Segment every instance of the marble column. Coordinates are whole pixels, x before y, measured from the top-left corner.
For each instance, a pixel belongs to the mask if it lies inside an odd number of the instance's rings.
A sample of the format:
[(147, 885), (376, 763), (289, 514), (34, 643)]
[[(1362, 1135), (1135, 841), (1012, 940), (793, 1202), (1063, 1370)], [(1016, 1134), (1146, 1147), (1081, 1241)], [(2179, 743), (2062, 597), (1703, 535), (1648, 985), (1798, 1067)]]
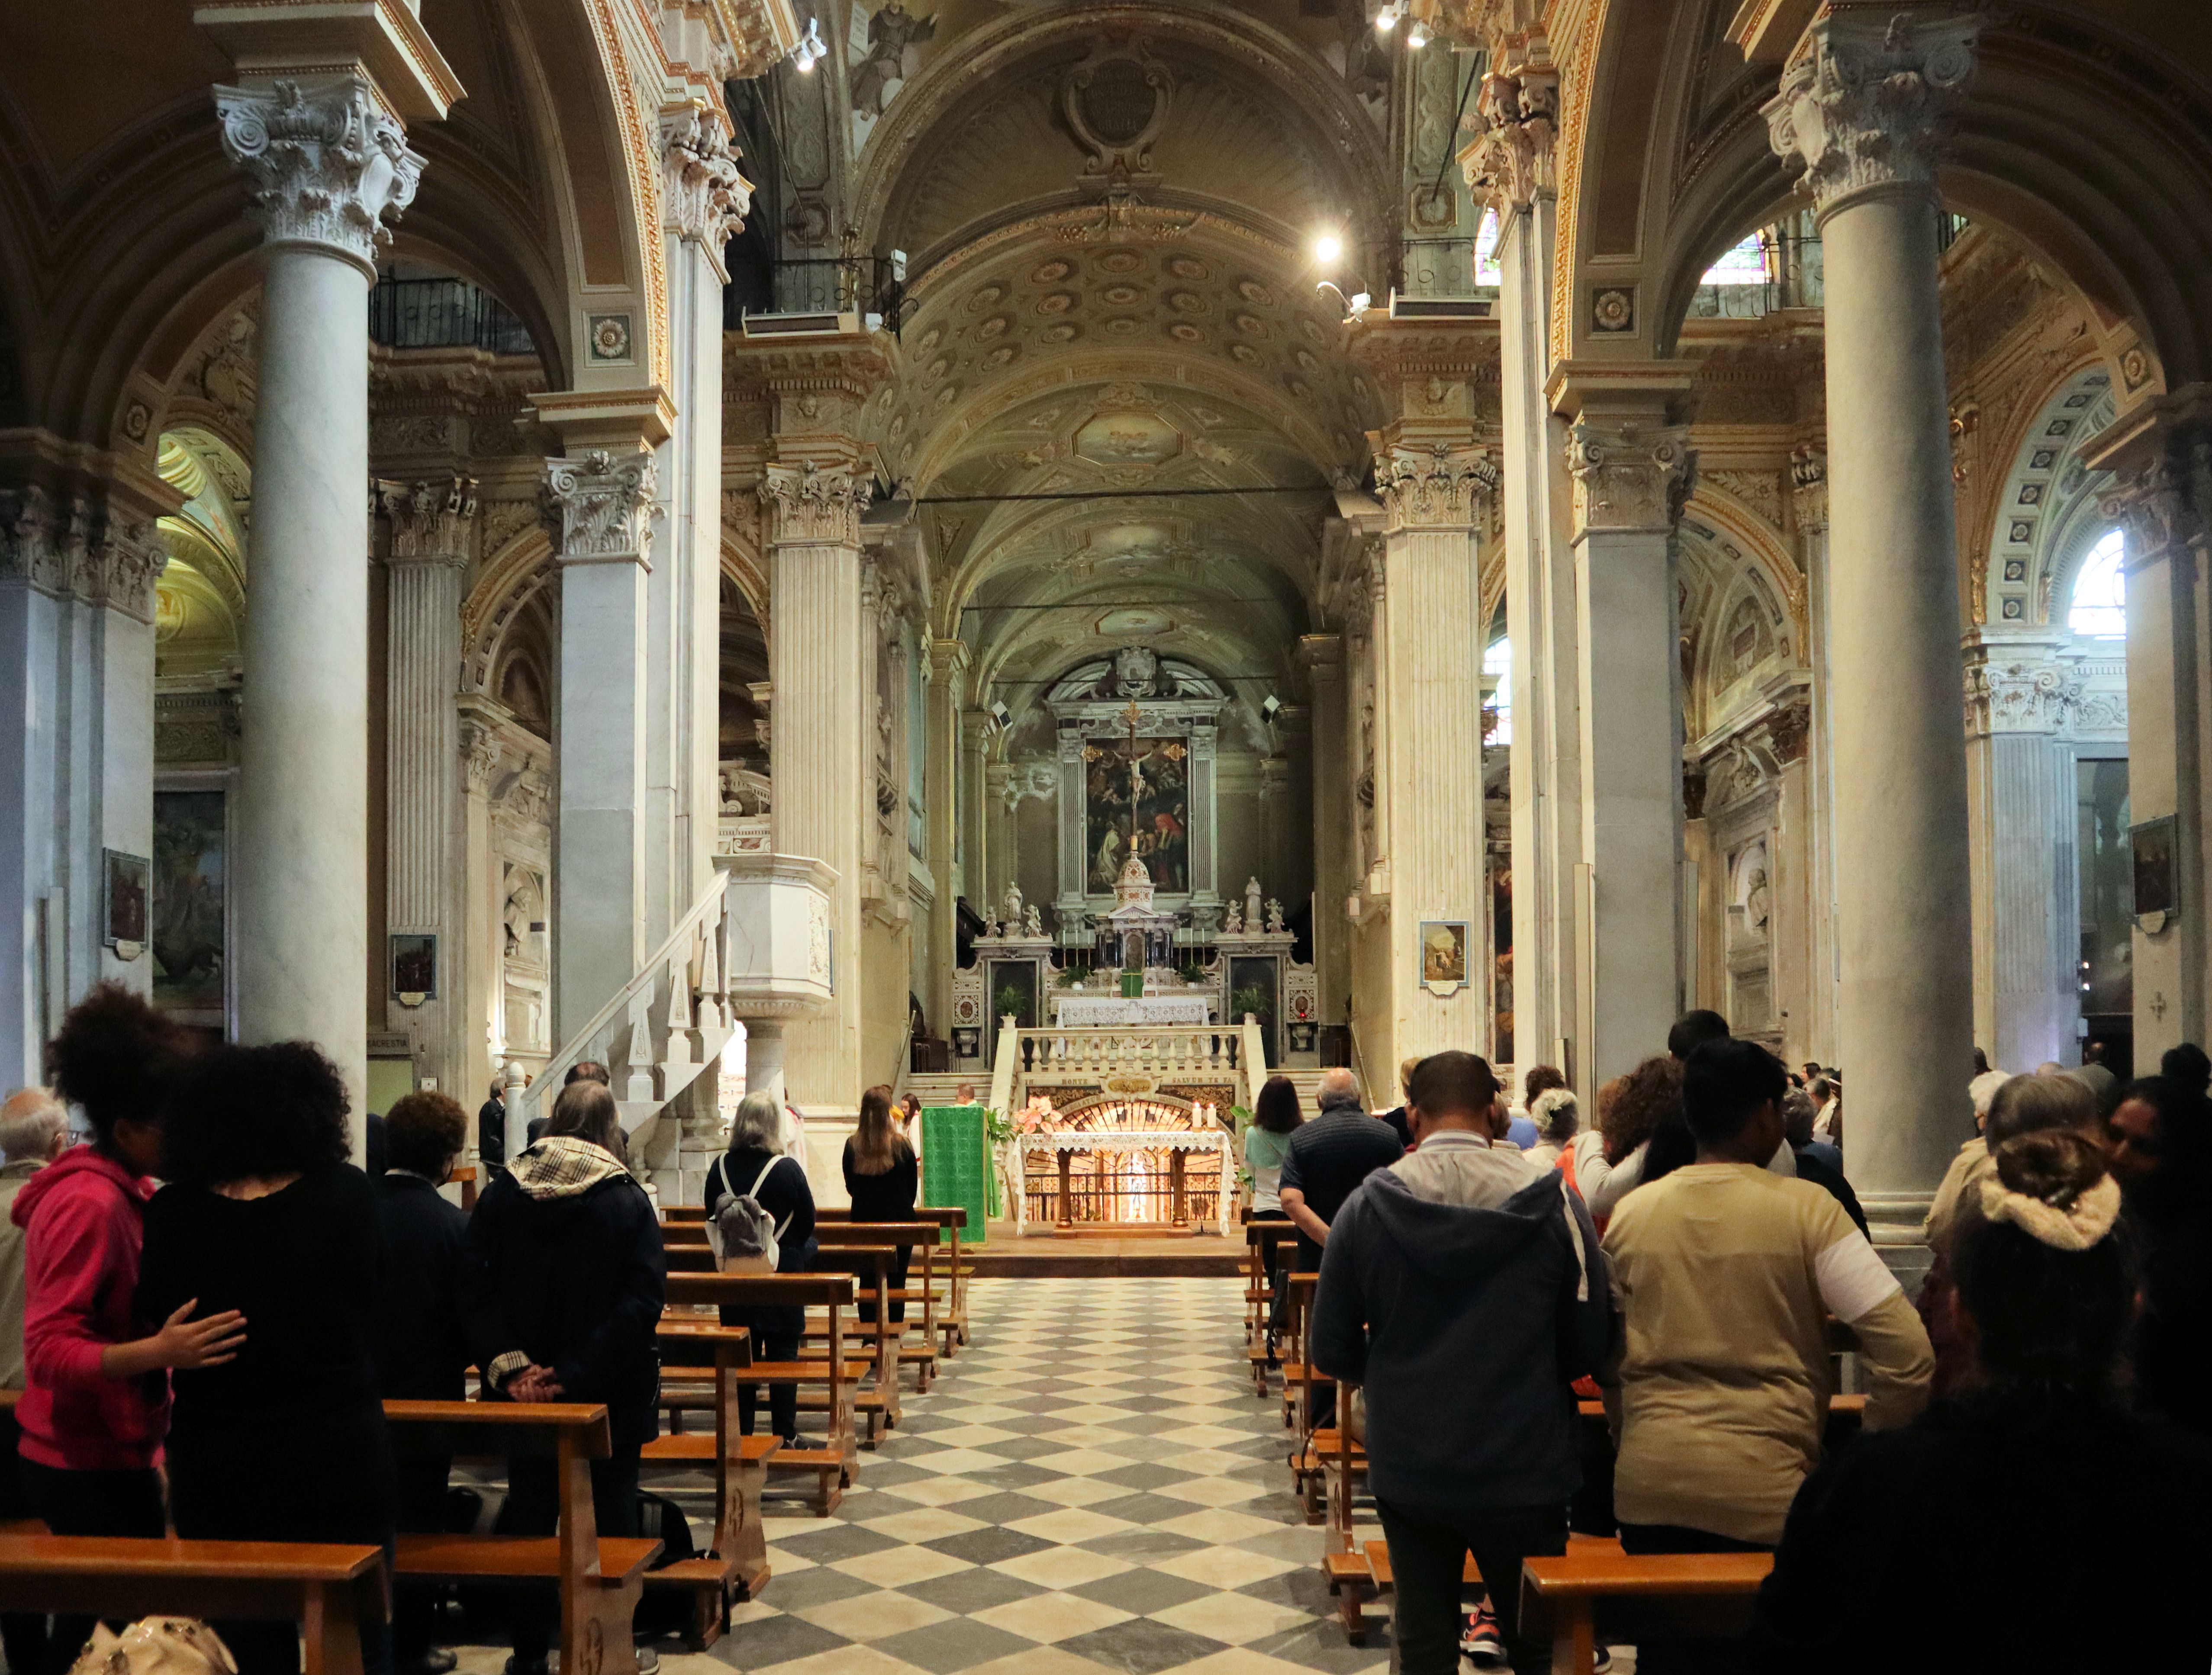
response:
[(668, 275), (672, 401), (677, 416), (670, 434), (656, 451), (663, 519), (647, 580), (647, 696), (643, 938), (650, 951), (712, 884), (718, 825), (720, 570), (724, 248), (750, 205), (750, 191), (731, 150), (726, 122), (717, 109), (696, 100), (666, 106), (659, 115), (663, 167), (663, 238)]
[(434, 991), (411, 1005), (388, 985), (382, 1001), (388, 1026), (414, 1035), (417, 1070), (452, 1094), (463, 1071), (466, 1035), (459, 922), (466, 892), (457, 872), (459, 722), (454, 700), (462, 656), (460, 610), (476, 508), (474, 481), (456, 477), (447, 481), (381, 484), (379, 494), (392, 533), (385, 566), (386, 596), (386, 931), (390, 935), (428, 935), (434, 939)]
[(553, 892), (554, 1041), (566, 1042), (629, 982), (648, 950), (645, 939), (647, 574), (650, 569), (658, 466), (651, 452), (590, 450), (579, 458), (549, 459), (540, 503), (561, 577), (556, 791)]
[(2078, 1057), (2080, 914), (2074, 758), (2062, 731), (2081, 691), (2076, 675), (2057, 659), (2055, 642), (2005, 640), (1978, 632), (1970, 637), (1966, 662), (1966, 761), (1973, 903), (1976, 1039), (1995, 1065), (2019, 1074), (2047, 1061), (2071, 1062)]
[(1284, 901), (1287, 913), (1304, 903), (1313, 890), (1311, 835), (1312, 778), (1311, 710), (1304, 704), (1284, 704), (1275, 719), (1283, 753), (1277, 760), (1279, 798), (1269, 839), (1279, 876), (1272, 891)]
[(1351, 980), (1346, 903), (1355, 883), (1350, 861), (1351, 799), (1343, 793), (1348, 780), (1346, 693), (1343, 636), (1326, 634), (1302, 636), (1296, 656), (1305, 674), (1310, 708), (1310, 803), (1314, 896), (1313, 956), (1321, 1018), (1340, 1024)]
[[(457, 731), (460, 778), (459, 873), (453, 895), (458, 903), (458, 958), (448, 959), (441, 980), (450, 986), (459, 1052), (452, 1071), (455, 1082), (441, 1085), (472, 1114), (488, 1091), (493, 1065), (493, 1043), (505, 1041), (501, 971), (504, 925), (496, 863), (492, 845), (489, 792), (501, 757), (492, 725), (484, 714), (470, 715)], [(509, 1147), (520, 1150), (521, 1125), (510, 1123)], [(471, 1121), (469, 1144), (472, 1155), (477, 1135)]]
[(985, 897), (987, 764), (991, 718), (981, 709), (969, 708), (959, 711), (957, 808), (959, 894), (980, 914)]
[(1189, 737), (1188, 779), (1190, 893), (1193, 912), (1201, 924), (1218, 925), (1221, 903), (1218, 851), (1218, 730), (1212, 717), (1194, 718)]
[(1695, 477), (1687, 428), (1663, 423), (1663, 408), (1638, 393), (1588, 392), (1570, 435), (1569, 461), (1576, 485), (1577, 648), (1579, 691), (1581, 853), (1587, 875), (1577, 916), (1585, 924), (1578, 962), (1587, 1047), (1570, 1050), (1576, 1085), (1592, 1089), (1664, 1048), (1668, 1030), (1681, 1008), (1682, 737), (1673, 547), (1674, 530)]
[(70, 481), (50, 473), (36, 446), (30, 456), (0, 460), (0, 884), (21, 904), (15, 938), (0, 962), (0, 1076), (11, 1088), (43, 1080), (43, 1048), (70, 1005), (96, 981), (118, 981), (143, 993), (149, 988), (152, 961), (146, 938), (111, 938), (106, 905), (105, 853), (152, 858), (155, 580), (166, 560), (154, 517), (175, 507), (175, 491), (127, 471), (111, 480)]
[[(1386, 513), (1376, 625), (1378, 844), (1389, 879), (1388, 978), (1389, 1041), (1363, 1041), (1374, 1075), (1409, 1055), (1481, 1043), (1488, 1037), (1489, 916), (1482, 828), (1480, 589), (1475, 537), (1478, 505), (1497, 485), (1497, 467), (1486, 454), (1439, 442), (1429, 448), (1395, 447), (1376, 464), (1376, 482)], [(1425, 981), (1424, 926), (1439, 921), (1464, 925), (1462, 981)]]
[(1802, 1034), (1803, 1051), (1825, 1066), (1838, 1064), (1835, 1033), (1836, 987), (1839, 974), (1836, 936), (1833, 812), (1835, 799), (1832, 677), (1829, 662), (1831, 608), (1827, 556), (1828, 507), (1826, 454), (1807, 445), (1792, 455), (1792, 514), (1800, 566), (1808, 581), (1811, 721), (1806, 763), (1810, 907), (1809, 1014)]
[(862, 709), (864, 613), (860, 520), (871, 496), (870, 479), (856, 464), (806, 462), (769, 466), (757, 489), (769, 521), (773, 613), (769, 667), (775, 692), (771, 828), (775, 853), (820, 859), (836, 874), (830, 892), (834, 998), (820, 1013), (787, 1025), (785, 1068), (790, 1099), (810, 1114), (855, 1112), (862, 1088), (861, 871), (867, 834), (874, 828), (872, 716)]
[(1948, 1161), (1972, 1129), (1965, 1086), (1972, 1044), (1971, 901), (1958, 629), (1960, 618), (1938, 267), (1935, 137), (1941, 108), (1971, 73), (1977, 23), (1966, 19), (1913, 21), (1852, 11), (1818, 21), (1765, 112), (1776, 152), (1803, 162), (1824, 246), (1830, 531), (1836, 853), (1841, 965), (1837, 1045), (1852, 1085), (1851, 1174), (1880, 1242), (1911, 1242)]
[(2212, 519), (2212, 390), (2196, 386), (2140, 404), (2100, 437), (2088, 463), (2117, 474), (2120, 483), (2103, 508), (2124, 526), (2126, 548), (2128, 780), (2130, 819), (2136, 827), (2171, 819), (2172, 906), (2169, 911), (2137, 912), (2133, 935), (2134, 1057), (2139, 1074), (2153, 1069), (2164, 1051), (2178, 1044), (2212, 1041), (2211, 925), (2208, 925), (2208, 841), (2212, 841), (2205, 774), (2207, 732), (2212, 725), (2212, 593), (2203, 573), (2207, 523)]
[(215, 90), (223, 149), (247, 176), (252, 210), (264, 232), (258, 398), (234, 882), (239, 1037), (249, 1043), (302, 1038), (317, 1042), (339, 1066), (352, 1096), (357, 1147), (366, 1117), (368, 554), (368, 294), (386, 224), (411, 200), (422, 163), (369, 79), (359, 73), (263, 82)]
[[(1571, 500), (1564, 426), (1546, 399), (1553, 258), (1558, 215), (1554, 167), (1558, 79), (1539, 38), (1498, 42), (1478, 106), (1478, 136), (1460, 156), (1471, 188), (1487, 197), (1498, 214), (1501, 450), (1508, 639), (1511, 647), (1510, 762), (1516, 1059), (1523, 1065), (1555, 1059), (1569, 1065), (1587, 1052), (1590, 1020), (1579, 1015), (1576, 1000), (1583, 992), (1576, 888), (1582, 856), (1582, 778), (1575, 554), (1566, 519)], [(1595, 1086), (1577, 1069), (1577, 1086)]]
[(957, 899), (963, 886), (957, 849), (959, 829), (958, 781), (962, 772), (961, 725), (964, 678), (972, 655), (964, 640), (930, 640), (924, 785), (926, 862), (934, 883), (928, 938), (927, 1021), (933, 1034), (950, 1042), (953, 973), (957, 964)]

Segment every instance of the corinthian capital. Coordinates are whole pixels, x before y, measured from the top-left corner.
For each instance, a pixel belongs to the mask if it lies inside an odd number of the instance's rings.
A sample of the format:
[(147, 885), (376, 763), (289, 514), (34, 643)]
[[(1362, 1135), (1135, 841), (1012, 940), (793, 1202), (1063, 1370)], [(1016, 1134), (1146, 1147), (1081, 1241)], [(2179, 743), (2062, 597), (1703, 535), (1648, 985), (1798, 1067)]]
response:
[(474, 478), (457, 476), (445, 482), (420, 481), (410, 484), (386, 482), (377, 484), (378, 509), (383, 512), (392, 525), (391, 562), (422, 562), (460, 565), (467, 562), (470, 531), (477, 512), (477, 483)]
[(860, 539), (860, 519), (871, 500), (872, 486), (869, 479), (849, 466), (821, 467), (810, 460), (795, 466), (769, 465), (757, 491), (769, 517), (771, 545), (830, 544), (857, 546)]
[(653, 456), (644, 452), (619, 455), (595, 449), (577, 458), (549, 458), (540, 493), (540, 518), (555, 540), (556, 561), (564, 564), (632, 562), (650, 568), (651, 517), (658, 474)]
[(661, 124), (665, 229), (702, 245), (720, 265), (724, 243), (737, 231), (750, 207), (750, 186), (739, 172), (719, 112), (696, 102), (664, 111)]
[(1385, 505), (1388, 528), (1396, 530), (1423, 527), (1465, 529), (1474, 525), (1475, 497), (1495, 491), (1500, 476), (1496, 462), (1480, 450), (1453, 447), (1439, 443), (1421, 452), (1399, 447), (1376, 464), (1376, 489)]
[(2168, 451), (2154, 457), (2148, 467), (2123, 475), (2120, 487), (2100, 501), (2102, 515), (2121, 525), (2124, 531), (2124, 568), (2130, 572), (2185, 549), (2202, 527), (2202, 505), (2192, 505), (2191, 475), (2186, 464)]
[(1607, 427), (1580, 422), (1571, 432), (1568, 464), (1576, 480), (1578, 522), (1584, 530), (1668, 531), (1678, 521), (1694, 487), (1698, 454), (1688, 445), (1687, 426)]
[(1490, 196), (1501, 208), (1526, 208), (1538, 194), (1555, 191), (1553, 156), (1557, 131), (1557, 77), (1553, 71), (1528, 68), (1516, 74), (1491, 74), (1485, 77), (1476, 114), (1464, 118), (1464, 125), (1476, 132), (1477, 138), (1459, 155), (1462, 170), (1471, 191)]
[(281, 79), (246, 87), (218, 86), (215, 91), (223, 149), (247, 173), (254, 210), (269, 246), (311, 246), (353, 261), (374, 279), (375, 251), (391, 235), (386, 223), (404, 210), (414, 195), (424, 160), (406, 147), (403, 126), (380, 103), (364, 77), (346, 75), (309, 80)]
[(1933, 188), (1937, 138), (1944, 108), (1972, 74), (1979, 21), (1967, 17), (1917, 20), (1902, 12), (1885, 21), (1861, 12), (1846, 12), (1824, 18), (1809, 30), (1812, 49), (1787, 69), (1778, 94), (1763, 107), (1772, 148), (1784, 161), (1801, 161), (1817, 206), (1826, 215), (1855, 193), (1897, 185)]

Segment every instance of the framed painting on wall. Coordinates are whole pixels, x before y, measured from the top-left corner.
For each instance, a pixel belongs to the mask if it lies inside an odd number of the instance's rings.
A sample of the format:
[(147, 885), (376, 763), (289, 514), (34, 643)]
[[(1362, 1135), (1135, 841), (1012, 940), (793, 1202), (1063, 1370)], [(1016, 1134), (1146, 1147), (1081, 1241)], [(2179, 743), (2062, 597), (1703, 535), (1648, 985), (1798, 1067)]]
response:
[(1469, 921), (1450, 920), (1424, 920), (1419, 923), (1419, 944), (1420, 980), (1430, 992), (1441, 997), (1452, 994), (1468, 982), (1468, 961), (1471, 927)]
[(143, 950), (149, 937), (151, 864), (149, 859), (109, 849), (104, 852), (104, 941), (124, 961), (136, 960)]
[(226, 1010), (227, 942), (227, 797), (222, 789), (158, 789), (154, 795), (154, 856), (152, 895), (152, 998), (157, 1007), (196, 1023), (221, 1028)]
[(2176, 820), (2169, 814), (2132, 826), (2129, 835), (2133, 865), (2133, 913), (2142, 928), (2154, 935), (2164, 928), (2176, 907)]

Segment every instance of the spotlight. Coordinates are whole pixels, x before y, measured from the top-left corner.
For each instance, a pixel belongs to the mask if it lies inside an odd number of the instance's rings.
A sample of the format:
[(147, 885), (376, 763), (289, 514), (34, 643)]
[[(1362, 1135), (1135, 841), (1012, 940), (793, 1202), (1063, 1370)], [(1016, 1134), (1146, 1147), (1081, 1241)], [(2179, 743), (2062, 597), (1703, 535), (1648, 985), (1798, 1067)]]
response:
[(994, 700), (987, 709), (998, 730), (1003, 731), (1009, 728), (1013, 719), (1011, 712), (1002, 701)]
[(1392, 30), (1401, 15), (1401, 9), (1396, 0), (1392, 0), (1392, 3), (1385, 4), (1379, 11), (1375, 19), (1375, 26), (1378, 32), (1387, 33)]
[(1340, 238), (1331, 234), (1323, 234), (1316, 239), (1313, 248), (1316, 262), (1324, 269), (1333, 268), (1343, 254), (1343, 246)]
[(805, 34), (793, 49), (792, 54), (796, 69), (802, 73), (811, 73), (817, 62), (826, 55), (826, 46), (819, 33), (818, 19), (810, 17)]
[(1270, 694), (1263, 701), (1261, 707), (1263, 720), (1269, 723), (1273, 722), (1283, 707), (1280, 699)]
[(1418, 51), (1425, 46), (1429, 39), (1428, 33), (1421, 23), (1416, 21), (1409, 29), (1407, 38), (1407, 49)]

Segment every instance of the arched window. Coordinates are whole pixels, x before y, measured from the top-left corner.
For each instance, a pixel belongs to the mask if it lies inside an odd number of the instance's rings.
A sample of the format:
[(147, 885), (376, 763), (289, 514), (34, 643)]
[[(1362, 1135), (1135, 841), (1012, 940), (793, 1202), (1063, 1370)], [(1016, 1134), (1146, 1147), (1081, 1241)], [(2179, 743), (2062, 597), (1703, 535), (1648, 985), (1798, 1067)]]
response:
[(1764, 283), (1769, 277), (1762, 234), (1754, 233), (1726, 252), (1701, 276), (1701, 285), (1732, 285)]
[(1484, 743), (1496, 746), (1510, 745), (1512, 739), (1511, 719), (1511, 648), (1510, 640), (1502, 634), (1487, 646), (1482, 661), (1482, 674), (1495, 677), (1495, 689), (1488, 706), (1495, 714), (1495, 725)]
[(2068, 610), (2068, 625), (2074, 634), (2099, 638), (2124, 638), (2126, 633), (2125, 587), (2123, 567), (2124, 537), (2117, 527), (2100, 538), (2085, 557), (2073, 583)]
[(1500, 221), (1497, 209), (1493, 207), (1486, 209), (1478, 228), (1474, 242), (1474, 283), (1479, 288), (1495, 288), (1503, 285), (1503, 271), (1496, 253), (1500, 236)]

